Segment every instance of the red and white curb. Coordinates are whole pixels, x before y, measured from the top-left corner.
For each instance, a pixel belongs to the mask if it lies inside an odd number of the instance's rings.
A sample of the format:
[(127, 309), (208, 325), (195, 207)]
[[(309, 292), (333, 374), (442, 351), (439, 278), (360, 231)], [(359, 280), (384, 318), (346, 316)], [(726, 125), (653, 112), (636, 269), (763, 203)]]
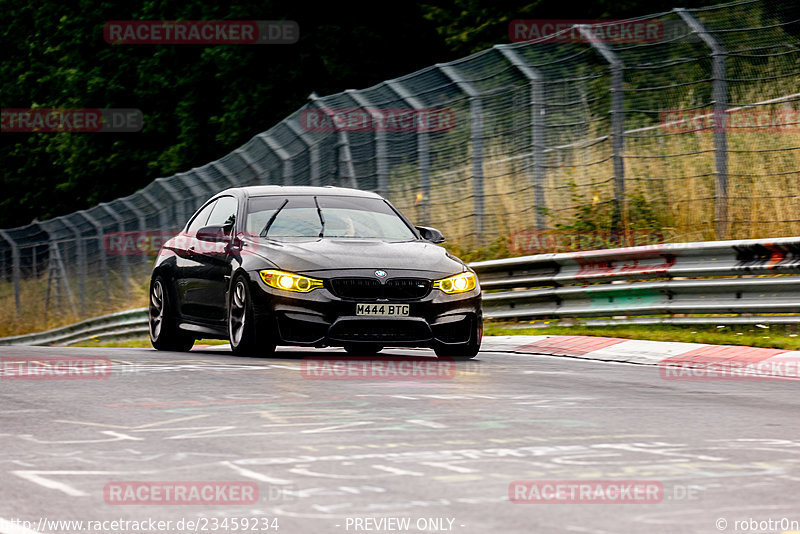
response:
[(510, 352), (524, 354), (538, 354), (607, 361), (624, 362), (658, 366), (662, 378), (669, 380), (719, 380), (762, 379), (800, 379), (800, 351), (766, 348), (674, 342), (667, 342), (588, 336), (485, 336), (481, 348), (482, 352)]
[[(772, 379), (800, 379), (800, 351), (742, 346), (715, 345), (679, 342), (667, 342), (588, 336), (484, 336), (480, 352), (493, 352), (546, 355), (604, 361), (629, 363), (658, 366), (661, 377), (667, 380), (731, 380)], [(229, 345), (195, 345), (195, 349), (218, 351), (230, 351)], [(298, 346), (296, 350), (308, 350)]]

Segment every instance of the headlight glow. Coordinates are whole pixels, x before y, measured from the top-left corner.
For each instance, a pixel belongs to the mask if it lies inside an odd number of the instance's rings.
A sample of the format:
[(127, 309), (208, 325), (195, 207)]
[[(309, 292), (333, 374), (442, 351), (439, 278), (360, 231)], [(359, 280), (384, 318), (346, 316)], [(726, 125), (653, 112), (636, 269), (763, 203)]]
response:
[(433, 284), (433, 289), (439, 289), (445, 293), (450, 294), (461, 293), (470, 291), (476, 288), (477, 284), (477, 278), (475, 274), (471, 272), (465, 272), (440, 280), (436, 280)]
[(306, 293), (323, 286), (323, 281), (288, 272), (275, 270), (263, 270), (258, 272), (265, 284), (271, 287), (282, 290)]

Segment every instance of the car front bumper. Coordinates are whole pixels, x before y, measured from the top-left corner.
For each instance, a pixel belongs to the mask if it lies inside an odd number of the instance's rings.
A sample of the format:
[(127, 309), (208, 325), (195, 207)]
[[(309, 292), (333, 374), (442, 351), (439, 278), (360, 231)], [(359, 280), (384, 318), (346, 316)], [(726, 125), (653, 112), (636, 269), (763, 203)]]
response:
[[(450, 295), (433, 288), (424, 298), (403, 300), (360, 300), (338, 297), (326, 286), (307, 293), (291, 292), (272, 288), (263, 283), (258, 272), (250, 273), (251, 293), (254, 297), (256, 318), (260, 328), (271, 328), (276, 344), (306, 346), (339, 346), (362, 343), (368, 343), (386, 346), (405, 346), (432, 347), (438, 345), (460, 345), (472, 341), (482, 327), (481, 296), (480, 286), (466, 293)], [(409, 317), (356, 316), (356, 305), (365, 303), (374, 304), (409, 304)]]

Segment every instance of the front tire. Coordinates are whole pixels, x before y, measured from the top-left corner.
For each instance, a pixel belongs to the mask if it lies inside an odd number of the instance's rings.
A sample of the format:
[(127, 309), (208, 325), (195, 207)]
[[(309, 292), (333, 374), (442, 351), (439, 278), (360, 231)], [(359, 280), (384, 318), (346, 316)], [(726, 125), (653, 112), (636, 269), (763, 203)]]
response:
[(437, 345), (434, 349), (436, 355), (440, 358), (447, 357), (456, 360), (466, 360), (474, 358), (479, 352), (479, 345), (469, 342), (470, 343), (455, 345)]
[(229, 339), (232, 351), (235, 355), (268, 356), (274, 354), (275, 345), (263, 326), (256, 323), (253, 301), (248, 282), (245, 276), (239, 274), (232, 283), (228, 311), (228, 329)]
[(191, 349), (195, 341), (194, 337), (180, 331), (177, 326), (177, 316), (168, 288), (166, 281), (162, 276), (155, 276), (151, 282), (149, 312), (149, 331), (151, 343), (156, 350), (186, 352)]
[(435, 343), (434, 350), (438, 358), (447, 357), (456, 360), (466, 360), (474, 358), (479, 353), (482, 337), (482, 326), (475, 325), (471, 333), (470, 340), (465, 343), (447, 345), (442, 343)]
[(376, 343), (356, 343), (344, 345), (344, 349), (350, 356), (370, 356), (378, 354), (384, 347)]

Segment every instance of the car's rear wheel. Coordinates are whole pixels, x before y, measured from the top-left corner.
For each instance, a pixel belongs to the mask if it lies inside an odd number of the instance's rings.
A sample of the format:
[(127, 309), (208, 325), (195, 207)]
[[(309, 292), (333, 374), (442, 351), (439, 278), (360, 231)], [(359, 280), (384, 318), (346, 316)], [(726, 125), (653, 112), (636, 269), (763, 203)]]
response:
[(232, 285), (228, 310), (228, 327), (229, 339), (232, 351), (235, 355), (269, 356), (275, 353), (275, 344), (265, 325), (258, 324), (255, 317), (253, 301), (247, 280), (244, 276), (238, 275)]
[(149, 311), (149, 332), (152, 345), (158, 350), (187, 352), (192, 348), (195, 338), (188, 334), (181, 332), (177, 326), (177, 318), (165, 278), (157, 276), (151, 281)]
[(353, 344), (348, 344), (344, 345), (344, 349), (349, 355), (356, 356), (370, 356), (378, 354), (384, 347), (376, 343), (355, 343)]

